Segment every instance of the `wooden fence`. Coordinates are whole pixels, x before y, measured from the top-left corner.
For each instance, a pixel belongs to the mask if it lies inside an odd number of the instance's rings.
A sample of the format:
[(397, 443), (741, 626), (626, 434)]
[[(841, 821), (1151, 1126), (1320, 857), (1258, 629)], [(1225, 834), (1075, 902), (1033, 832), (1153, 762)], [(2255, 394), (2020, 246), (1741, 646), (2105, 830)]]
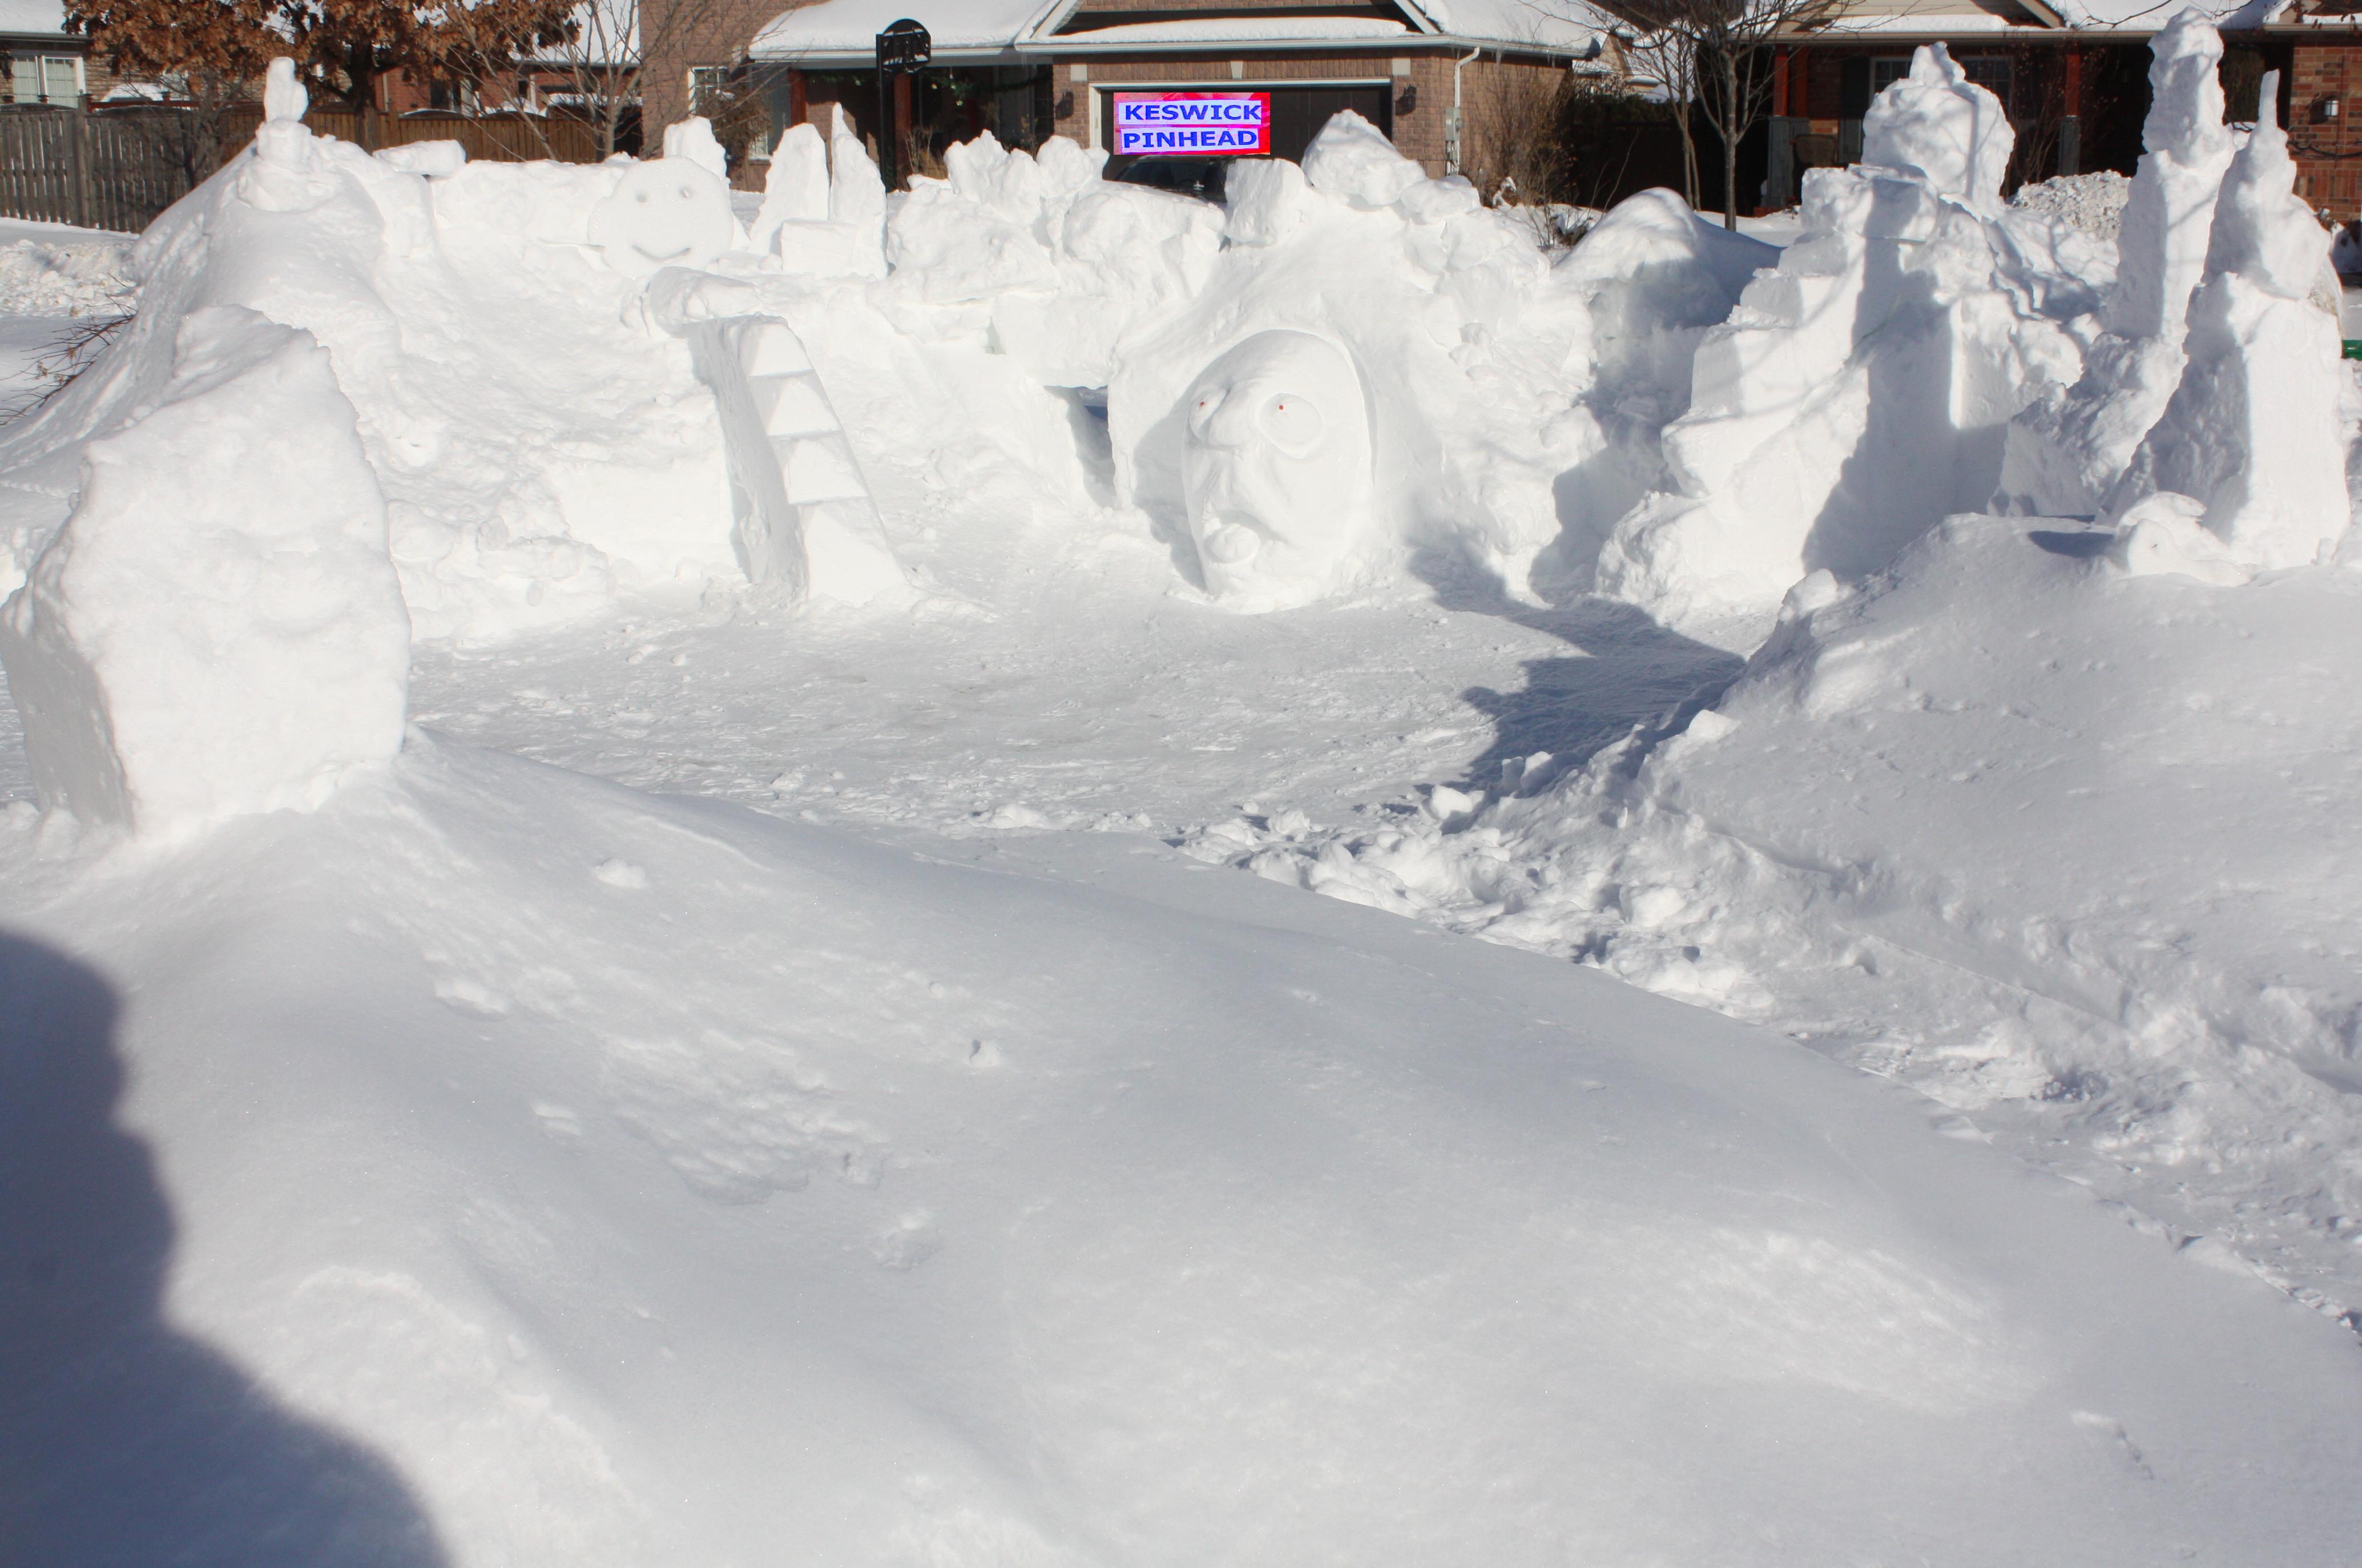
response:
[[(87, 110), (77, 106), (0, 106), (0, 215), (137, 233), (249, 142), (261, 116), (256, 108), (229, 113), (207, 139), (195, 111), (165, 107)], [(458, 141), (470, 160), (597, 161), (597, 131), (586, 122), (556, 116), (470, 116), (433, 112), (397, 116), (315, 108), (305, 116), (313, 130), (373, 149), (425, 141)]]

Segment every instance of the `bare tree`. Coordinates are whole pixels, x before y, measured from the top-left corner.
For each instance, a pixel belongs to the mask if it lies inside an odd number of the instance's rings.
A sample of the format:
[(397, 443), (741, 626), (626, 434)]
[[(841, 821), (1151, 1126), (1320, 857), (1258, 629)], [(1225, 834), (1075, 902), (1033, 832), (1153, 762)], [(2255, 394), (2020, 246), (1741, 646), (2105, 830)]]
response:
[(1702, 197), (1699, 160), (1692, 116), (1698, 86), (1694, 52), (1683, 34), (1661, 28), (1626, 41), (1624, 52), (1640, 67), (1640, 73), (1655, 80), (1678, 132), (1682, 156), (1684, 197), (1694, 209)]
[[(559, 110), (582, 116), (592, 126), (601, 160), (623, 149), (627, 128), (637, 122), (648, 60), (694, 58), (693, 40), (727, 20), (728, 0), (580, 0), (574, 11), (572, 35), (542, 51), (532, 63), (540, 72), (556, 76), (559, 83), (548, 94)], [(716, 112), (737, 106), (747, 95), (744, 83), (715, 83), (700, 88), (691, 108), (712, 116)]]
[(1687, 77), (1687, 90), (1721, 142), (1725, 226), (1736, 228), (1738, 207), (1737, 164), (1739, 141), (1767, 115), (1772, 76), (1762, 68), (1764, 53), (1780, 39), (1813, 28), (1835, 17), (1844, 0), (1615, 0), (1615, 9), (1643, 29), (1632, 48)]

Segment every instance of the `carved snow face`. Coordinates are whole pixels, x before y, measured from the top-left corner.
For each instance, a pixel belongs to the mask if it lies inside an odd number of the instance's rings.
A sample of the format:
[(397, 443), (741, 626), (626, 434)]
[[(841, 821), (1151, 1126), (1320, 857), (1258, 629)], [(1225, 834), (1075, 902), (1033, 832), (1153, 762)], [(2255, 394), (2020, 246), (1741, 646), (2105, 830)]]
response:
[(711, 172), (685, 158), (667, 158), (637, 163), (627, 170), (613, 193), (592, 210), (587, 237), (614, 271), (632, 276), (645, 275), (663, 266), (708, 267), (729, 247), (734, 232), (728, 187)]
[(1209, 593), (1268, 603), (1303, 602), (1320, 593), (1366, 528), (1373, 455), (1368, 418), (1359, 375), (1342, 350), (1320, 337), (1293, 330), (1266, 330), (1242, 340), (1200, 373), (1187, 393), (1184, 476), (1188, 521)]

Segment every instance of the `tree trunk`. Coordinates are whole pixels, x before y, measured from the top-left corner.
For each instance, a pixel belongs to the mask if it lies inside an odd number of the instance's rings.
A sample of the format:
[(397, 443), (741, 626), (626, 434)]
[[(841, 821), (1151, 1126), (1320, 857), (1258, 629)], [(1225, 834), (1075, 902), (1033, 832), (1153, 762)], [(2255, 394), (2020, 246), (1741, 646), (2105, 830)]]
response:
[(1738, 110), (1739, 87), (1738, 78), (1739, 61), (1727, 57), (1723, 62), (1723, 157), (1725, 189), (1725, 227), (1734, 232), (1738, 226), (1738, 193), (1736, 176), (1740, 130)]
[(1676, 108), (1675, 118), (1682, 149), (1685, 199), (1694, 211), (1697, 206), (1702, 196), (1699, 163), (1691, 117), (1692, 105), (1685, 93)]

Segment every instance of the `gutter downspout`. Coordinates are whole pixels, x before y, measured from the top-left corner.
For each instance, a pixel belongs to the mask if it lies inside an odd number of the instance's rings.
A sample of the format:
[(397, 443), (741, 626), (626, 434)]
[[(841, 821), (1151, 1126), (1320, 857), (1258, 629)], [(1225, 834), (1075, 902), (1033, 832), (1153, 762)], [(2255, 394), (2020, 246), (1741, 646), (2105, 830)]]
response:
[(1462, 172), (1462, 151), (1463, 121), (1462, 107), (1462, 68), (1481, 57), (1482, 50), (1473, 50), (1468, 55), (1455, 62), (1453, 78), (1454, 91), (1453, 103), (1446, 120), (1446, 174), (1456, 174)]

